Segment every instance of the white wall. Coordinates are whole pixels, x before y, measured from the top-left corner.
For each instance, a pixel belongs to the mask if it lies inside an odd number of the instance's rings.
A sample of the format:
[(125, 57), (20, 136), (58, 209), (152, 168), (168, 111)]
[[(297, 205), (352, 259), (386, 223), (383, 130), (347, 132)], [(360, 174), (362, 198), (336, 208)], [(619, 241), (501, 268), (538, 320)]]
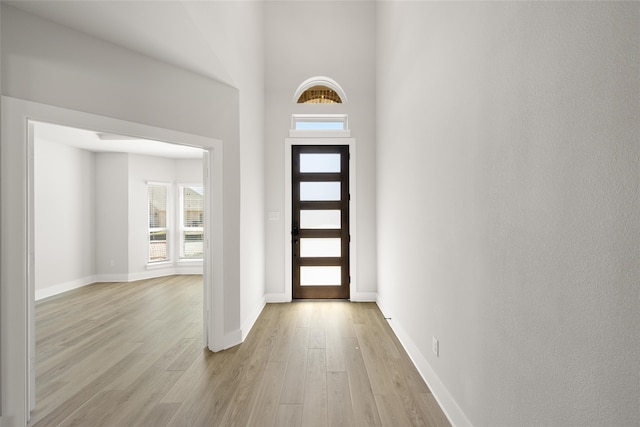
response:
[[(3, 60), (2, 87), (4, 95), (101, 115), (204, 136), (218, 137), (226, 132), (230, 135), (237, 124), (237, 90), (227, 85), (70, 29), (3, 4)], [(237, 139), (225, 143), (237, 144)], [(123, 3), (123, 13), (127, 9)]]
[[(378, 4), (377, 75), (379, 299), (382, 306), (450, 415), (462, 425), (467, 422), (477, 426), (630, 426), (639, 424), (640, 373), (639, 246), (638, 172), (640, 121), (640, 5), (636, 3), (446, 3), (382, 2)], [(431, 353), (432, 336), (440, 340), (440, 358)]]
[[(266, 69), (265, 106), (265, 169), (266, 210), (279, 213), (279, 219), (267, 221), (266, 264), (266, 286), (268, 294), (284, 294), (285, 275), (292, 273), (284, 271), (285, 229), (290, 229), (290, 224), (284, 224), (284, 197), (285, 180), (289, 178), (284, 163), (284, 140), (288, 135), (292, 113), (348, 113), (351, 131), (357, 145), (357, 281), (357, 292), (372, 293), (376, 291), (375, 182), (375, 52), (374, 48), (375, 30), (375, 4), (371, 2), (276, 2), (265, 2), (265, 59)], [(292, 98), (296, 90), (302, 82), (314, 76), (327, 76), (337, 81), (347, 94), (348, 104), (320, 105), (295, 104)]]
[[(264, 183), (265, 179), (264, 152), (264, 95), (265, 91), (264, 78), (264, 14), (262, 1), (224, 2), (193, 2), (183, 3), (190, 13), (195, 25), (200, 28), (226, 68), (234, 86), (239, 90), (239, 154), (240, 191), (238, 196), (240, 205), (239, 253), (241, 325), (242, 334), (244, 338), (265, 304), (265, 214)], [(216, 35), (211, 35), (214, 28)]]
[(175, 182), (178, 184), (197, 184), (203, 182), (203, 160), (199, 159), (175, 159), (174, 164), (174, 168)]
[[(3, 353), (2, 348), (2, 343), (5, 339), (2, 339), (2, 333), (3, 329), (2, 322), (2, 316), (0, 316), (0, 366), (2, 366), (1, 362)], [(2, 49), (1, 36), (0, 39), (0, 95), (2, 92)], [(1, 6), (0, 9), (0, 36), (2, 32), (2, 17)], [(1, 403), (0, 405), (0, 426), (2, 423), (1, 419), (3, 411)], [(2, 387), (0, 387), (0, 402), (3, 402), (2, 395)], [(0, 278), (3, 277), (2, 270), (2, 266), (0, 262)], [(0, 385), (2, 382), (2, 374), (0, 368)], [(2, 122), (0, 118), (0, 129), (2, 128)], [(0, 230), (0, 240), (3, 236)], [(2, 297), (0, 294), (0, 307)], [(2, 116), (1, 111), (0, 112), (0, 117)], [(2, 159), (0, 158), (0, 164)], [(0, 288), (1, 291), (1, 285)]]
[(92, 283), (95, 272), (95, 157), (93, 153), (65, 145), (40, 139), (36, 137), (34, 141), (34, 188), (35, 272), (36, 299), (76, 287)]
[(128, 236), (130, 231), (129, 224), (129, 209), (128, 186), (129, 154), (124, 153), (96, 153), (95, 187), (96, 195), (96, 230), (95, 234), (96, 250), (95, 255), (96, 275), (100, 276), (100, 280), (109, 281), (126, 281), (129, 271), (129, 247)]

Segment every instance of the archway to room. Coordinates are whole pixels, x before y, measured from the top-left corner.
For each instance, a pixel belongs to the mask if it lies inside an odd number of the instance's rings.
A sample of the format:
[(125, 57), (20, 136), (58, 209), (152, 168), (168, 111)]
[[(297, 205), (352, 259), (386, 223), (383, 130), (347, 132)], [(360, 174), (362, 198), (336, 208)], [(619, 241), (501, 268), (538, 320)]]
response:
[[(2, 302), (3, 316), (11, 320), (11, 333), (3, 335), (2, 357), (3, 389), (12, 391), (3, 395), (3, 407), (9, 408), (18, 425), (26, 424), (35, 402), (35, 373), (33, 368), (35, 360), (34, 307), (35, 296), (34, 279), (34, 260), (35, 256), (34, 233), (34, 143), (33, 122), (54, 123), (72, 127), (119, 135), (132, 135), (138, 138), (165, 142), (171, 144), (197, 147), (204, 151), (205, 170), (203, 180), (208, 202), (205, 211), (205, 245), (209, 249), (205, 256), (207, 262), (203, 263), (204, 303), (205, 308), (202, 312), (204, 330), (204, 345), (213, 350), (219, 350), (222, 333), (222, 274), (222, 142), (214, 139), (110, 118), (17, 99), (3, 97), (2, 110), (2, 140), (3, 200), (13, 202), (4, 212), (2, 226), (3, 237)], [(10, 252), (5, 242), (11, 242)]]
[[(153, 353), (163, 351), (166, 344), (179, 338), (190, 353), (202, 351), (202, 318), (204, 226), (203, 149), (38, 122), (29, 122), (33, 132), (33, 259), (31, 286), (35, 288), (34, 318), (35, 402), (31, 415), (32, 422), (47, 420), (52, 416), (51, 409), (66, 401), (103, 372), (113, 372), (113, 366), (129, 357), (128, 365), (135, 366), (135, 360), (129, 356), (131, 351)], [(184, 324), (193, 325), (185, 336), (178, 329)]]
[(34, 144), (34, 234), (37, 259), (35, 280), (37, 300), (84, 285), (87, 280), (108, 281), (128, 281), (172, 274), (202, 274), (204, 231), (203, 149), (194, 147), (92, 131), (40, 122), (33, 122)]

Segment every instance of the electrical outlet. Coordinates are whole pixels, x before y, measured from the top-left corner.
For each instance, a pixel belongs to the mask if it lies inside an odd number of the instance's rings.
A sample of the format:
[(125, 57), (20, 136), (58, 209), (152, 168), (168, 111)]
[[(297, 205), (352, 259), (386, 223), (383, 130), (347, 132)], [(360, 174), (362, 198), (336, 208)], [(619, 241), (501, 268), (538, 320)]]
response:
[(433, 337), (432, 342), (432, 350), (436, 357), (439, 357), (439, 342), (437, 338), (435, 337)]

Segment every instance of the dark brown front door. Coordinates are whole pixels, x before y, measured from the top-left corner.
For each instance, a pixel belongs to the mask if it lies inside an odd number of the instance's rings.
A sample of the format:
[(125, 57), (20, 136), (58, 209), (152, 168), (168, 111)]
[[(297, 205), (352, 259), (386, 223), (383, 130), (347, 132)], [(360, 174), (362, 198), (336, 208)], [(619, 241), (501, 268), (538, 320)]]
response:
[(293, 290), (292, 294), (294, 299), (346, 299), (350, 298), (349, 289), (349, 151), (348, 146), (292, 146), (292, 222)]

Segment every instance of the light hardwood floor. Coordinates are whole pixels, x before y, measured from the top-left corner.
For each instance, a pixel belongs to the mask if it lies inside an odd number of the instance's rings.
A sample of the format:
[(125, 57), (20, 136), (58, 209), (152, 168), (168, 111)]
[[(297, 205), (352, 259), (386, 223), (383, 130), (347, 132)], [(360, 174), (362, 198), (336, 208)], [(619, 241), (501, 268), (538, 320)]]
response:
[(267, 305), (244, 343), (225, 351), (213, 354), (202, 347), (202, 284), (200, 276), (173, 276), (131, 283), (96, 284), (36, 302), (37, 370), (37, 404), (29, 426), (395, 426), (449, 426), (447, 420), (375, 304), (341, 302), (299, 302)]

